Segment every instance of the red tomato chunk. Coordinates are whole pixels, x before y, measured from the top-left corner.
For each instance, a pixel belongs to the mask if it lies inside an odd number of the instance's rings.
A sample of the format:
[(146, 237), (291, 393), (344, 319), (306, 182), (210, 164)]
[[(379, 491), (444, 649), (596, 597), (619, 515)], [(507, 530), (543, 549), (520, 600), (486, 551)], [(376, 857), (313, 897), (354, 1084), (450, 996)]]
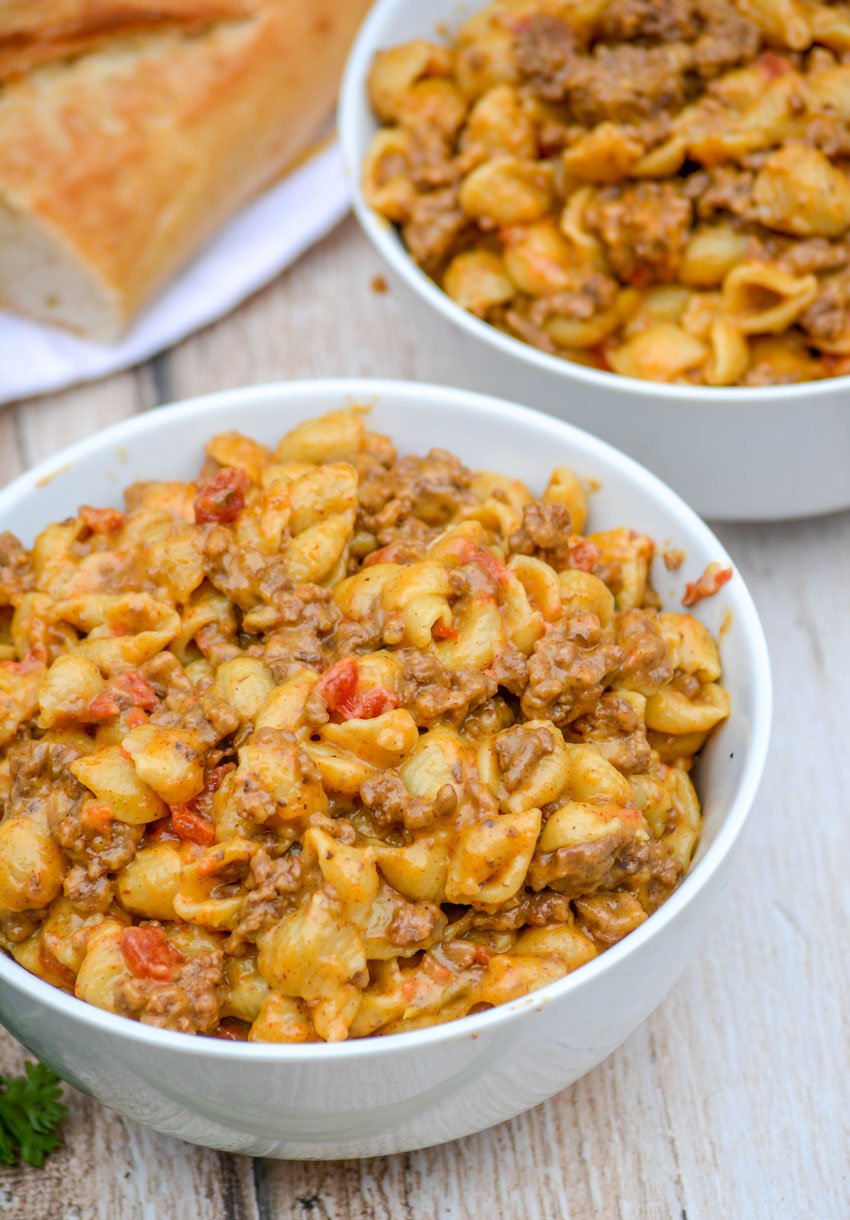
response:
[(79, 510), (79, 517), (92, 533), (101, 534), (117, 532), (124, 525), (124, 514), (115, 508), (97, 508), (89, 506), (82, 506)]
[(714, 563), (709, 565), (697, 581), (686, 583), (682, 604), (686, 607), (693, 606), (703, 599), (715, 595), (733, 576), (733, 568), (721, 568), (719, 564)]
[(185, 957), (168, 943), (161, 928), (153, 926), (127, 928), (121, 933), (120, 943), (126, 965), (132, 973), (141, 978), (149, 978), (159, 981), (169, 981), (174, 978), (181, 965), (185, 962)]
[(176, 804), (171, 807), (171, 821), (173, 830), (179, 838), (204, 846), (211, 846), (215, 841), (215, 829), (212, 823), (189, 804)]
[(394, 693), (381, 686), (362, 693), (358, 690), (360, 677), (358, 665), (354, 658), (349, 657), (335, 663), (321, 677), (318, 685), (329, 712), (335, 713), (343, 720), (354, 719), (371, 719), (398, 707), (400, 701)]
[(235, 468), (224, 468), (216, 473), (199, 491), (194, 500), (195, 520), (197, 524), (213, 523), (223, 525), (229, 525), (235, 521), (245, 504), (245, 496), (249, 486), (249, 479), (244, 470)]

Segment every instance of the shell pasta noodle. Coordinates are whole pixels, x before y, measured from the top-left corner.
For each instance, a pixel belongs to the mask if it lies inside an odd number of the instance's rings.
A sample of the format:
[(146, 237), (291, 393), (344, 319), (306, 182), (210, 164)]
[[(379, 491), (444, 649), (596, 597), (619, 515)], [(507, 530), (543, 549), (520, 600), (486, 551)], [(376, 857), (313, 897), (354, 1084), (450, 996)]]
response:
[(363, 194), (369, 206), (396, 225), (410, 255), (458, 305), (511, 336), (547, 353), (629, 377), (689, 385), (754, 386), (801, 382), (850, 373), (850, 5), (802, 0), (494, 0), (460, 23), (445, 44), (419, 39), (377, 52), (368, 77), (369, 99), (380, 125), (362, 167)]
[[(192, 1034), (285, 1043), (330, 1041), (415, 1030), (508, 1002), (575, 970), (650, 918), (687, 872), (700, 834), (700, 804), (690, 776), (694, 757), (730, 711), (715, 638), (690, 612), (664, 611), (650, 581), (654, 541), (627, 526), (597, 531), (581, 472), (558, 466), (539, 497), (509, 474), (470, 470), (445, 449), (399, 458), (389, 438), (368, 431), (365, 408), (353, 407), (297, 425), (273, 450), (233, 431), (212, 437), (196, 481), (135, 483), (125, 492), (125, 510), (86, 506), (40, 533), (29, 551), (8, 532), (0, 540), (0, 944), (24, 968), (92, 1005), (152, 1025)], [(688, 605), (714, 594), (732, 573), (713, 565), (684, 591)]]

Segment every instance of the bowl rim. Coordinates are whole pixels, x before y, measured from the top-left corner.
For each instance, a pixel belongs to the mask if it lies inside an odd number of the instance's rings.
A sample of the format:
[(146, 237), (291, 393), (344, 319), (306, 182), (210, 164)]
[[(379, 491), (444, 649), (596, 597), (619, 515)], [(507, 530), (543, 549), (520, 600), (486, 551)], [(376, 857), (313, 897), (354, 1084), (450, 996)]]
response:
[[(361, 227), (390, 267), (420, 296), (450, 323), (480, 341), (543, 372), (600, 389), (673, 402), (687, 402), (739, 408), (741, 404), (762, 405), (804, 397), (819, 397), (848, 388), (850, 374), (785, 385), (745, 387), (737, 386), (719, 387), (679, 385), (645, 380), (587, 366), (542, 351), (497, 329), (460, 306), (421, 269), (405, 248), (395, 226), (368, 205), (362, 193), (361, 168), (368, 144), (363, 115), (366, 99), (366, 78), (375, 52), (384, 46), (381, 36), (385, 22), (403, 8), (414, 8), (415, 0), (378, 0), (361, 26), (348, 58), (338, 101), (337, 124), (345, 171), (352, 192), (353, 208)], [(485, 6), (485, 0), (475, 0), (474, 11)], [(422, 8), (423, 27), (428, 18)]]
[[(292, 1044), (234, 1042), (151, 1027), (84, 1002), (28, 972), (5, 953), (0, 952), (0, 980), (57, 1013), (96, 1029), (148, 1048), (204, 1057), (304, 1064), (375, 1056), (480, 1036), (587, 986), (663, 933), (713, 877), (734, 850), (754, 802), (768, 755), (772, 716), (772, 679), (767, 645), (758, 613), (747, 585), (735, 566), (737, 579), (727, 587), (736, 626), (740, 631), (750, 667), (754, 706), (742, 775), (714, 841), (663, 905), (627, 937), (575, 971), (531, 993), (482, 1012), (418, 1030), (340, 1042)], [(483, 421), (498, 416), (520, 427), (531, 423), (609, 466), (611, 476), (637, 482), (673, 519), (682, 521), (692, 535), (723, 563), (734, 564), (725, 547), (699, 516), (665, 483), (632, 458), (580, 428), (533, 409), (479, 393), (443, 386), (377, 378), (327, 378), (305, 381), (282, 382), (220, 391), (184, 400), (138, 414), (68, 446), (17, 477), (0, 492), (0, 514), (25, 506), (27, 497), (64, 472), (78, 460), (122, 446), (143, 434), (166, 430), (171, 422), (195, 418), (213, 423), (217, 413), (257, 405), (275, 409), (291, 400), (305, 407), (316, 399), (329, 409), (328, 399), (374, 402), (390, 397), (407, 410), (427, 411), (432, 405), (445, 404), (447, 394), (463, 412), (481, 415)]]

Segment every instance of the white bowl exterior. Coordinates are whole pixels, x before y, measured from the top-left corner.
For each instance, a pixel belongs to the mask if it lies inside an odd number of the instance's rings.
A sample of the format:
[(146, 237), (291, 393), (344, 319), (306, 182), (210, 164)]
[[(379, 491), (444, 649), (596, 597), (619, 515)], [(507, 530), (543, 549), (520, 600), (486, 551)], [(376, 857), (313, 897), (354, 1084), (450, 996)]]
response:
[[(154, 1030), (84, 1005), (35, 978), (0, 953), (0, 1019), (23, 1043), (73, 1083), (120, 1112), (169, 1134), (238, 1153), (293, 1158), (331, 1158), (392, 1153), (456, 1138), (510, 1117), (572, 1082), (608, 1055), (658, 1004), (695, 950), (724, 883), (764, 766), (770, 723), (770, 675), (763, 635), (750, 597), (739, 575), (698, 610), (715, 633), (727, 621), (720, 645), (734, 713), (712, 740), (699, 767), (705, 820), (696, 866), (668, 902), (631, 936), (575, 974), (519, 1001), (474, 1017), (412, 1034), (327, 1046), (275, 1047), (226, 1043)], [(190, 478), (200, 465), (204, 438), (232, 426), (272, 443), (298, 420), (356, 401), (373, 404), (372, 427), (389, 432), (404, 453), (443, 443), (473, 466), (507, 470), (540, 491), (551, 466), (564, 462), (602, 483), (591, 504), (595, 527), (626, 523), (687, 552), (686, 568), (674, 577), (656, 563), (655, 584), (667, 604), (676, 605), (684, 575), (697, 575), (709, 561), (729, 559), (717, 539), (677, 497), (636, 464), (595, 439), (544, 415), (455, 390), (388, 382), (306, 382), (229, 392), (141, 416), (89, 439), (19, 479), (0, 494), (0, 528), (12, 528), (29, 543), (37, 530), (85, 502), (121, 504), (121, 488), (136, 478)]]
[(361, 166), (376, 125), (367, 100), (365, 80), (375, 52), (418, 36), (444, 41), (446, 31), (484, 4), (459, 5), (456, 0), (432, 0), (426, 6), (414, 0), (379, 0), (362, 27), (350, 57), (340, 100), (339, 131), (359, 222), (387, 263), (395, 289), (404, 286), (404, 307), (413, 310), (416, 339), (428, 362), (428, 375), (440, 381), (507, 397), (573, 422), (622, 448), (665, 480), (704, 516), (717, 520), (772, 520), (825, 513), (850, 507), (850, 377), (800, 385), (741, 389), (658, 385), (599, 371), (550, 356), (504, 334), (460, 308), (414, 264), (394, 228), (365, 204), (360, 187)]

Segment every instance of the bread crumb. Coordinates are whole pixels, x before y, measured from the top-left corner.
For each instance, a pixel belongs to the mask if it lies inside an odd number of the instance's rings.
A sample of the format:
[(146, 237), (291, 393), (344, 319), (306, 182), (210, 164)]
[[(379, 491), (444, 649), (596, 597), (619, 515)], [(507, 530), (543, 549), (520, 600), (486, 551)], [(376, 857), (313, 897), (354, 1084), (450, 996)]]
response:
[(665, 566), (668, 571), (675, 571), (679, 569), (685, 560), (686, 556), (685, 552), (680, 549), (668, 549), (663, 554), (663, 559)]
[(371, 288), (374, 293), (381, 295), (388, 293), (389, 287), (385, 278), (381, 275), (374, 275), (371, 281)]

